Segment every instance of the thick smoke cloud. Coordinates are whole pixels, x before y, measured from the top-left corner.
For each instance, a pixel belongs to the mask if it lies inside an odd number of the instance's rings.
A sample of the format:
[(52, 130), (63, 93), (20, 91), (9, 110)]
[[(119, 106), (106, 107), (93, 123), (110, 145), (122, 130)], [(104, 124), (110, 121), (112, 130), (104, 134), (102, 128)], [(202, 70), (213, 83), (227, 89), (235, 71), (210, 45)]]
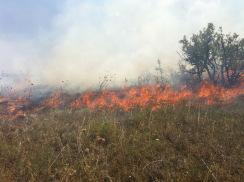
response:
[(228, 32), (237, 32), (243, 36), (244, 25), (241, 20), (244, 20), (244, 1), (238, 1), (234, 2), (230, 0), (122, 0), (106, 0), (102, 1), (92, 0), (70, 0), (60, 5), (60, 12), (51, 20), (51, 28), (40, 32), (37, 38), (26, 40), (14, 40), (8, 41), (8, 38), (0, 39), (0, 52), (8, 62), (0, 61), (1, 65), (11, 71), (16, 72), (21, 68), (22, 72), (29, 72), (37, 83), (55, 85), (60, 84), (62, 80), (67, 81), (70, 86), (75, 87), (85, 88), (96, 85), (101, 77), (106, 74), (114, 75), (115, 81), (119, 83), (126, 78), (132, 80), (142, 73), (154, 69), (157, 58), (160, 58), (165, 70), (174, 69), (177, 67), (179, 45), (178, 41), (185, 35), (190, 35), (202, 28), (209, 22), (213, 22), (218, 26), (223, 26), (224, 30)]

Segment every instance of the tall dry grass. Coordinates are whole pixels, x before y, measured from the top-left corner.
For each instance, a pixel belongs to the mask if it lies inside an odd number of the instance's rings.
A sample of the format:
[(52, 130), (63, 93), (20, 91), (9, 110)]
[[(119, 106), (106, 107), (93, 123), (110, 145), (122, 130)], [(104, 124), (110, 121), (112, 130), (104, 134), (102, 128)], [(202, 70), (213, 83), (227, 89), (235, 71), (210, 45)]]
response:
[(0, 181), (243, 181), (244, 161), (244, 154), (243, 150), (244, 142), (244, 113), (240, 110), (231, 111), (231, 109), (225, 110), (213, 107), (186, 106), (182, 104), (175, 106), (167, 106), (156, 112), (145, 110), (136, 109), (130, 112), (91, 111), (85, 110), (76, 111), (64, 110), (55, 110), (37, 115), (30, 115), (24, 121), (8, 122), (1, 121), (0, 128)]

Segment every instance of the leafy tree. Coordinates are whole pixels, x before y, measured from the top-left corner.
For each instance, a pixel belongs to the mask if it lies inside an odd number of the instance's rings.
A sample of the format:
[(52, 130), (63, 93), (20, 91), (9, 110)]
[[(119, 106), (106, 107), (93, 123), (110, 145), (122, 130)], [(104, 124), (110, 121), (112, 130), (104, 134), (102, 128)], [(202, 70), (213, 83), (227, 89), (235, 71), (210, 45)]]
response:
[(220, 28), (220, 33), (218, 33), (217, 43), (218, 47), (219, 56), (220, 62), (220, 73), (221, 83), (226, 86), (231, 86), (237, 83), (240, 77), (241, 77), (241, 73), (244, 69), (244, 39), (239, 40), (239, 36), (235, 33), (232, 35), (229, 34), (225, 35), (222, 32), (222, 28)]
[(193, 34), (189, 40), (184, 36), (180, 42), (182, 45), (182, 57), (181, 68), (184, 68), (185, 71), (191, 74), (193, 78), (196, 78), (198, 82), (200, 82), (207, 77), (209, 81), (215, 84), (220, 83), (226, 86), (231, 86), (237, 83), (240, 77), (243, 70), (244, 56), (244, 39), (239, 39), (238, 35), (234, 33), (233, 35), (228, 34), (224, 35), (221, 27), (218, 31), (215, 30), (215, 26), (210, 22), (207, 27), (200, 31), (196, 34)]

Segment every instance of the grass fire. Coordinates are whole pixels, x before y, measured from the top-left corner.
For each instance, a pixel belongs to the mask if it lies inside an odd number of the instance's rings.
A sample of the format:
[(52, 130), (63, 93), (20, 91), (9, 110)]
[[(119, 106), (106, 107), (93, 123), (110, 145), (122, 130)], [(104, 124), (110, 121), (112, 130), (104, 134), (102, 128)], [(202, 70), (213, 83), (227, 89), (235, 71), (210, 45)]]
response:
[(98, 110), (118, 110), (129, 111), (137, 108), (142, 109), (150, 109), (155, 111), (169, 104), (174, 105), (179, 103), (185, 101), (186, 105), (197, 104), (197, 103), (203, 106), (212, 105), (217, 105), (222, 106), (230, 104), (244, 94), (243, 84), (237, 86), (229, 89), (213, 85), (204, 81), (199, 88), (195, 91), (188, 88), (182, 88), (178, 90), (175, 90), (168, 85), (154, 85), (132, 86), (127, 88), (99, 91), (88, 91), (80, 94), (72, 95), (58, 91), (51, 94), (34, 103), (31, 99), (26, 97), (12, 98), (1, 97), (0, 103), (2, 108), (0, 114), (1, 118), (8, 120), (13, 120), (23, 118), (29, 114), (34, 114), (39, 113), (45, 110), (56, 109), (71, 109), (69, 110), (88, 109), (91, 111)]
[[(137, 0), (123, 1), (75, 1), (39, 2), (37, 6), (30, 2), (0, 3), (0, 27), (6, 27), (0, 30), (0, 53), (4, 61), (0, 61), (0, 144), (0, 181), (43, 181), (126, 182), (193, 181), (244, 181), (244, 50), (243, 25), (235, 19), (230, 18), (227, 14), (238, 12), (234, 17), (242, 17), (242, 2), (235, 4), (215, 0), (207, 3), (200, 1), (141, 1)], [(228, 31), (240, 31), (240, 35), (236, 33), (225, 33), (222, 27), (216, 28), (215, 23), (222, 23)], [(158, 57), (155, 67), (154, 56)], [(2, 3), (7, 10), (1, 8)]]

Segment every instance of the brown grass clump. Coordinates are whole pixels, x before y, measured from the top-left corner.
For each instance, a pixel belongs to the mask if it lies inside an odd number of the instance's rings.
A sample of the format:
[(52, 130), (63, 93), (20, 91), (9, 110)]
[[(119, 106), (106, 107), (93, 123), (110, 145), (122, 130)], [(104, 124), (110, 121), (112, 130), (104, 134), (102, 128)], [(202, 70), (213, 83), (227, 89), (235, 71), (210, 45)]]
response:
[(0, 122), (0, 181), (126, 181), (242, 181), (244, 168), (243, 162), (244, 156), (243, 150), (244, 142), (244, 112), (225, 111), (214, 107), (202, 108), (195, 106), (186, 106), (180, 104), (176, 106), (168, 106), (156, 112), (136, 109), (130, 112), (123, 112), (97, 111), (91, 112), (84, 110), (77, 111), (63, 110), (54, 110), (41, 114), (28, 116), (24, 121), (12, 122)]

